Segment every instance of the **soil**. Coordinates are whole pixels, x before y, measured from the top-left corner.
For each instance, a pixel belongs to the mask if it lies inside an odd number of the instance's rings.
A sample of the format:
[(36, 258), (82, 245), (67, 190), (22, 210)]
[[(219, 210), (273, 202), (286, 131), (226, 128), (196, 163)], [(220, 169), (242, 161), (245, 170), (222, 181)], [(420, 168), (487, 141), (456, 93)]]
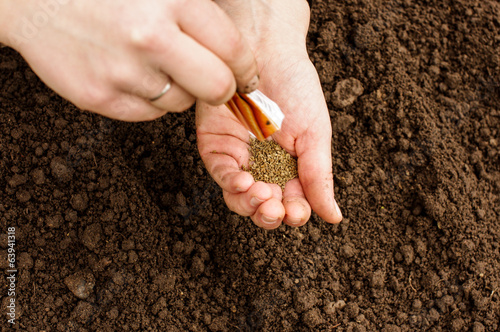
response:
[(18, 54), (8, 48), (0, 48), (0, 189), (1, 256), (6, 256), (6, 226), (16, 226), (18, 276), (16, 329), (27, 331), (493, 331), (500, 329), (500, 151), (500, 2), (493, 0), (427, 0), (423, 1), (397, 0), (316, 0), (313, 5), (308, 45), (313, 63), (317, 66), (331, 113), (336, 196), (345, 218), (340, 225), (327, 224), (314, 215), (306, 226), (265, 231), (225, 208), (221, 191), (207, 173), (197, 153), (193, 110), (182, 114), (170, 114), (155, 122), (134, 124), (108, 120), (93, 114), (80, 112), (45, 87)]

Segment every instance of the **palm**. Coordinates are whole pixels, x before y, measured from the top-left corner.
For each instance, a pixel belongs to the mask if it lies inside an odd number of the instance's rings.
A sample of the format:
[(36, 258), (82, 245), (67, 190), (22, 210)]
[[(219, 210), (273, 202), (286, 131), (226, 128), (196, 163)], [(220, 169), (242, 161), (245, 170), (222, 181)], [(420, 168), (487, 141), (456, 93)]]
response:
[(318, 76), (306, 53), (305, 48), (279, 47), (274, 43), (256, 43), (253, 48), (259, 65), (261, 79), (259, 89), (278, 104), (286, 115), (281, 130), (273, 135), (274, 139), (291, 154), (298, 157), (299, 178), (288, 182), (283, 193), (277, 185), (255, 183), (250, 174), (241, 170), (241, 166), (246, 165), (249, 159), (248, 145), (249, 141), (249, 134), (225, 106), (214, 107), (199, 103), (197, 109), (198, 145), (200, 154), (206, 165), (209, 172), (223, 189), (225, 201), (230, 209), (242, 215), (250, 216), (257, 225), (266, 228), (277, 228), (282, 220), (291, 225), (302, 225), (309, 219), (312, 207), (322, 218), (329, 222), (340, 222), (341, 216), (335, 208), (333, 197), (333, 185), (331, 169), (331, 125)]

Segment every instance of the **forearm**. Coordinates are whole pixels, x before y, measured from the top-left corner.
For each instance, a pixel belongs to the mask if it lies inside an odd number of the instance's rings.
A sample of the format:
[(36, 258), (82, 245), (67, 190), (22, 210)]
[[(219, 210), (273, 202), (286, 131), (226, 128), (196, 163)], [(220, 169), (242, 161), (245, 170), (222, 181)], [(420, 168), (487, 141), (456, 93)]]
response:
[(12, 1), (10, 0), (0, 0), (0, 42), (1, 44), (8, 45), (8, 31), (9, 21), (8, 17), (10, 16), (11, 11)]
[(37, 37), (44, 28), (49, 25), (51, 21), (64, 4), (68, 2), (67, 0), (32, 1), (20, 0), (0, 0), (0, 42), (17, 50), (22, 51), (23, 46)]
[[(214, 0), (218, 5), (226, 11), (240, 29), (246, 39), (253, 45), (262, 45), (262, 43), (276, 45), (294, 45), (305, 46), (305, 41), (309, 25), (310, 15), (310, 9), (306, 0)], [(265, 35), (265, 39), (261, 38)]]

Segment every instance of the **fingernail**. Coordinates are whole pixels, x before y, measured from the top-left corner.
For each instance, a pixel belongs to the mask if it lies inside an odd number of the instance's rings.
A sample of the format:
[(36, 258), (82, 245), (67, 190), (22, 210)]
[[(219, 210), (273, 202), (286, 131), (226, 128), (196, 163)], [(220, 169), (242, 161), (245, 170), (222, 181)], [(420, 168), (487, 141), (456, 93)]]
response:
[(244, 192), (244, 190), (240, 187), (236, 187), (236, 191), (239, 192)]
[(279, 219), (277, 218), (273, 218), (263, 215), (261, 216), (263, 223), (270, 225), (276, 223), (276, 221)]
[(255, 75), (245, 87), (241, 92), (247, 94), (252, 92), (257, 89), (257, 88), (259, 84), (259, 75)]
[(253, 207), (258, 207), (262, 202), (263, 204), (264, 200), (260, 200), (260, 199), (254, 196), (252, 197), (251, 197), (250, 201), (250, 205)]
[(335, 199), (334, 200), (334, 204), (337, 214), (342, 218), (343, 218), (342, 215), (342, 213)]
[(291, 218), (287, 217), (288, 224), (289, 223), (293, 225), (297, 225), (300, 224), (302, 220), (299, 218), (300, 219), (295, 218)]

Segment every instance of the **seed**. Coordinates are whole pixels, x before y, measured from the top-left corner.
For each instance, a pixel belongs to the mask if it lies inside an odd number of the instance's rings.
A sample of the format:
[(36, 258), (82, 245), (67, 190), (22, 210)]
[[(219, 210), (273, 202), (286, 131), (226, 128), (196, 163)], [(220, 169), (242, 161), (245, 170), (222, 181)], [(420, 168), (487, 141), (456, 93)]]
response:
[(278, 184), (284, 191), (285, 183), (294, 178), (298, 177), (297, 162), (295, 158), (293, 157), (277, 143), (275, 141), (271, 140), (260, 141), (256, 139), (251, 139), (250, 146), (250, 154), (251, 154), (248, 171), (250, 172), (256, 181), (263, 181), (269, 183), (273, 183)]

